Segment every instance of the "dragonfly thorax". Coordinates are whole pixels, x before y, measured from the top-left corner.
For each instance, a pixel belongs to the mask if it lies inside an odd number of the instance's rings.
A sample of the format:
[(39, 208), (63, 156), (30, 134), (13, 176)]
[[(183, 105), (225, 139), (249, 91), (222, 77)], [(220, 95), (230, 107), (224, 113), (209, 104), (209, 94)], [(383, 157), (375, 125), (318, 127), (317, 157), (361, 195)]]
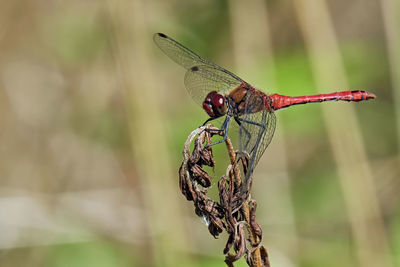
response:
[(217, 118), (222, 116), (226, 114), (227, 112), (227, 106), (224, 95), (219, 94), (215, 91), (211, 91), (213, 92), (208, 93), (204, 101), (203, 102), (203, 108), (211, 118)]

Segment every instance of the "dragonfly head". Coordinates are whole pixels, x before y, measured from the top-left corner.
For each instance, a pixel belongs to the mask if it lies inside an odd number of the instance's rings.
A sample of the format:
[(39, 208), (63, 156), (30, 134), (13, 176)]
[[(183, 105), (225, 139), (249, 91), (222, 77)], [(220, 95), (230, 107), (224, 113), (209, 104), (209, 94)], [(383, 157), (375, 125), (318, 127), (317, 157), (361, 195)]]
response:
[(219, 94), (215, 91), (213, 91), (209, 93), (208, 94), (203, 102), (203, 108), (211, 118), (217, 118), (222, 116), (226, 114), (227, 112), (227, 107), (225, 99), (223, 95)]

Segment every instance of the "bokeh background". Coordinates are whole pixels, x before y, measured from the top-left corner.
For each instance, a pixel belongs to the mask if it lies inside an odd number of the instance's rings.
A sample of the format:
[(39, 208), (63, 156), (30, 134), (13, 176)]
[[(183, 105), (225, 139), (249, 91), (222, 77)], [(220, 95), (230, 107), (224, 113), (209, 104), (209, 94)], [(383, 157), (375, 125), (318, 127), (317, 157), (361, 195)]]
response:
[[(260, 161), (254, 179), (253, 197), (258, 203), (257, 218), (264, 232), (263, 245), (268, 249), (272, 266), (400, 266), (400, 45), (399, 32), (400, 2), (395, 0), (338, 0), (170, 1), (120, 0), (98, 1), (83, 0), (55, 1), (15, 0), (0, 2), (0, 266), (224, 266), (222, 252), (227, 236), (214, 239), (178, 189), (178, 170), (186, 137), (208, 118), (203, 110), (191, 100), (183, 85), (184, 69), (167, 58), (152, 42), (154, 32), (164, 32), (205, 57), (230, 70), (265, 92), (295, 95), (361, 89), (376, 93), (377, 100), (357, 103), (329, 103), (298, 106), (277, 112), (278, 125), (273, 141)], [(217, 159), (216, 177), (224, 172), (226, 153), (222, 145), (215, 148)], [(242, 259), (237, 266), (247, 266)]]

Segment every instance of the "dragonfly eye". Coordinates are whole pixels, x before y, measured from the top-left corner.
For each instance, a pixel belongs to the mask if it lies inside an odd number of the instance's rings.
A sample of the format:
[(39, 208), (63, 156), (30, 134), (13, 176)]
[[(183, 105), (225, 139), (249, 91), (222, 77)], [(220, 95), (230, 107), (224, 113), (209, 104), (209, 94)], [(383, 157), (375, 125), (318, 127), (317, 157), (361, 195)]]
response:
[(227, 110), (227, 106), (226, 105), (224, 96), (223, 96), (215, 91), (211, 91), (206, 97), (203, 103), (203, 108), (207, 113), (210, 117), (215, 118), (220, 117), (226, 114)]

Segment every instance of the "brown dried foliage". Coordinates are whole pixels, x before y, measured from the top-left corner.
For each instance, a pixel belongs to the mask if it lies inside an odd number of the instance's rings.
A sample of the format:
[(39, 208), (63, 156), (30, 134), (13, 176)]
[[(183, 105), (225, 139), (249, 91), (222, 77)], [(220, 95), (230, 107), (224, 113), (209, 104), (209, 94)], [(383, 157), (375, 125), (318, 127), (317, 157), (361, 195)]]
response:
[[(212, 177), (203, 168), (203, 166), (215, 167), (215, 161), (213, 157), (212, 147), (206, 147), (211, 141), (213, 135), (222, 135), (221, 131), (217, 128), (210, 126), (203, 126), (193, 131), (189, 136), (185, 144), (183, 155), (183, 161), (179, 171), (179, 185), (182, 193), (188, 201), (193, 201), (196, 214), (207, 221), (209, 232), (216, 238), (224, 231), (228, 232), (229, 237), (223, 252), (226, 256), (225, 261), (228, 266), (233, 266), (234, 262), (244, 256), (249, 266), (270, 266), (266, 249), (260, 245), (262, 238), (262, 231), (259, 225), (256, 221), (256, 201), (250, 199), (250, 193), (252, 176), (248, 178), (249, 180), (247, 188), (241, 188), (242, 182), (239, 164), (241, 164), (245, 177), (247, 170), (248, 158), (242, 157), (238, 159), (231, 142), (228, 138), (225, 142), (230, 160), (230, 164), (227, 168), (226, 174), (222, 176), (218, 182), (219, 202), (211, 199), (207, 196), (207, 192), (212, 184)], [(194, 141), (194, 149), (190, 154), (190, 144)], [(235, 253), (228, 253), (232, 248)]]

